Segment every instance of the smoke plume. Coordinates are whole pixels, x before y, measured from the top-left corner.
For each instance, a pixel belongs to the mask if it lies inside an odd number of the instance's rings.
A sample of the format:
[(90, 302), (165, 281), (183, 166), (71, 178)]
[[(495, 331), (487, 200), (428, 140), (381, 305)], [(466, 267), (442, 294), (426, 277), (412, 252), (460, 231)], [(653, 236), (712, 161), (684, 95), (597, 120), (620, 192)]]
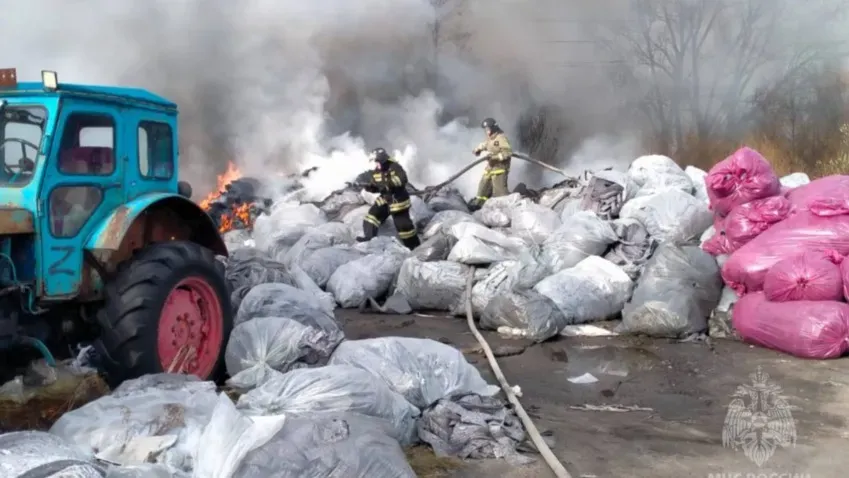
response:
[[(144, 2), (17, 0), (11, 14), (0, 17), (0, 38), (3, 42), (2, 66), (17, 66), (20, 79), (37, 79), (40, 69), (58, 70), (60, 81), (144, 87), (174, 100), (180, 105), (181, 178), (191, 181), (200, 195), (208, 191), (231, 160), (247, 174), (261, 177), (298, 172), (312, 166), (323, 166), (309, 181), (319, 197), (369, 167), (365, 152), (379, 145), (396, 152), (417, 186), (438, 183), (473, 159), (471, 151), (484, 137), (477, 124), (486, 116), (497, 118), (517, 149), (548, 141), (548, 159), (572, 170), (620, 164), (638, 155), (642, 127), (631, 125), (618, 109), (645, 89), (631, 86), (615, 88), (607, 81), (609, 72), (597, 65), (615, 62), (615, 54), (599, 52), (597, 38), (579, 26), (618, 2), (530, 2), (451, 0), (244, 0), (240, 2), (217, 0), (148, 0)], [(518, 163), (510, 183), (526, 180), (533, 186), (558, 179)], [(542, 112), (558, 119), (561, 129), (534, 130), (534, 118)], [(462, 192), (470, 195), (479, 176), (474, 171), (457, 182)]]

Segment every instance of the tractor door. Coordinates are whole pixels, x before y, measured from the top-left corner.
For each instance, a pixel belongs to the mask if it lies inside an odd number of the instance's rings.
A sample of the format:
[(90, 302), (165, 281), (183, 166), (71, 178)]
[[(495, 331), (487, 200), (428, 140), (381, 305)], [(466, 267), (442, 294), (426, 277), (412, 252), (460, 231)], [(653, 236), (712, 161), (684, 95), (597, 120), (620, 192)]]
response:
[(144, 194), (159, 192), (177, 192), (176, 155), (177, 133), (175, 115), (166, 113), (140, 109), (126, 112), (123, 118), (127, 123), (127, 129), (134, 139), (127, 149), (129, 159), (126, 164), (125, 179), (125, 189), (128, 202)]
[(78, 294), (82, 283), (83, 255), (85, 241), (101, 219), (124, 203), (123, 177), (128, 148), (121, 117), (117, 109), (101, 104), (76, 100), (64, 100), (42, 185), (38, 202), (42, 255), (42, 281), (40, 292), (43, 300), (65, 300)]

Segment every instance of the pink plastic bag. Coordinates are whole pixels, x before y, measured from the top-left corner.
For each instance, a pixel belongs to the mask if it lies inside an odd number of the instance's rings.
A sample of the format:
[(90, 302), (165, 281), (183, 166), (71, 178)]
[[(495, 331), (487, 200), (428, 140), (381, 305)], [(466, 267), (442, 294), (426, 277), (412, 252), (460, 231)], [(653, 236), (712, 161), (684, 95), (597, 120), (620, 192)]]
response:
[(849, 301), (849, 260), (844, 259), (840, 266), (841, 275), (843, 283), (843, 296), (845, 300)]
[(725, 216), (735, 207), (754, 200), (774, 196), (780, 194), (781, 190), (779, 179), (766, 159), (756, 151), (747, 147), (743, 147), (724, 160), (713, 166), (705, 178), (706, 187), (711, 209), (720, 216)]
[(802, 358), (824, 359), (840, 357), (849, 349), (849, 304), (835, 301), (804, 301), (781, 303), (769, 302), (761, 291), (741, 298), (734, 306), (732, 316), (732, 324), (744, 341), (787, 353)]
[(835, 216), (842, 208), (832, 209), (820, 204), (813, 204), (810, 211), (796, 211), (784, 220), (774, 225), (733, 253), (722, 267), (722, 276), (728, 286), (740, 295), (761, 290), (767, 271), (780, 261), (804, 252), (826, 252), (833, 251), (845, 257), (849, 252), (849, 210)]
[(717, 232), (701, 247), (710, 254), (716, 256), (730, 253), (735, 251), (765, 231), (774, 224), (786, 218), (791, 212), (790, 200), (781, 196), (774, 196), (768, 198), (755, 200), (733, 208), (727, 217), (716, 220), (714, 226)]
[(794, 207), (805, 208), (809, 206), (811, 202), (820, 202), (826, 200), (844, 202), (849, 202), (849, 176), (845, 175), (833, 175), (814, 180), (809, 183), (790, 190), (785, 195)]
[(774, 302), (803, 301), (840, 301), (843, 297), (843, 281), (840, 267), (843, 257), (837, 254), (817, 252), (806, 252), (782, 260), (777, 263), (766, 273), (764, 281), (764, 293), (767, 299)]

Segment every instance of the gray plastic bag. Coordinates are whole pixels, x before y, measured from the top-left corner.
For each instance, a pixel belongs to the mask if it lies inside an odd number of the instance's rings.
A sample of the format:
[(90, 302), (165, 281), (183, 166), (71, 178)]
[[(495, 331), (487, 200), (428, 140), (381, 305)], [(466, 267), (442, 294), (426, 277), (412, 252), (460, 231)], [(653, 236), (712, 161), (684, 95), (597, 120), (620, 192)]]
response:
[(316, 250), (307, 257), (300, 260), (300, 266), (309, 277), (320, 287), (324, 288), (332, 275), (337, 269), (343, 265), (365, 256), (365, 254), (349, 246), (334, 246)]
[(279, 317), (294, 320), (305, 325), (315, 325), (330, 334), (339, 332), (339, 327), (334, 317), (334, 310), (318, 297), (296, 288), (285, 284), (270, 283), (256, 286), (244, 297), (234, 321), (235, 326), (257, 317)]
[(413, 256), (423, 262), (438, 261), (446, 260), (451, 250), (458, 241), (452, 236), (442, 233), (438, 233), (423, 242), (413, 251)]
[(549, 208), (531, 203), (511, 210), (511, 233), (517, 237), (524, 239), (533, 244), (540, 244), (551, 236), (561, 225), (559, 214)]
[(617, 316), (630, 297), (634, 283), (621, 268), (602, 258), (591, 255), (572, 268), (566, 269), (544, 279), (535, 286), (534, 290), (551, 299), (558, 307), (564, 315), (567, 325), (581, 324), (586, 322), (606, 320)]
[(275, 374), (259, 387), (241, 396), (237, 403), (237, 408), (251, 415), (271, 415), (284, 414), (312, 416), (328, 413), (350, 412), (381, 419), (391, 424), (391, 435), (405, 445), (413, 444), (415, 437), (415, 421), (420, 411), (366, 370), (348, 365), (332, 364), (324, 367), (298, 369), (282, 374)]
[(660, 246), (648, 263), (635, 289), (631, 301), (624, 306), (622, 322), (615, 331), (622, 333), (676, 338), (703, 331), (707, 328), (707, 318), (718, 305), (722, 289), (722, 279), (715, 259), (695, 245), (680, 246), (669, 243)]
[(520, 194), (513, 193), (506, 196), (497, 197), (489, 199), (484, 203), (480, 210), (476, 211), (473, 215), (480, 222), (489, 227), (509, 227), (511, 224), (511, 217), (512, 211), (521, 205), (530, 204), (529, 200), (522, 198)]
[(469, 268), (463, 264), (447, 261), (423, 262), (413, 257), (405, 260), (401, 267), (396, 281), (395, 292), (403, 296), (411, 307), (415, 310), (433, 310), (454, 311), (463, 307), (464, 292)]
[(499, 294), (484, 308), (480, 321), (480, 327), (501, 332), (503, 328), (508, 328), (511, 335), (520, 335), (538, 342), (544, 341), (557, 335), (568, 323), (566, 318), (553, 301), (547, 297), (532, 290), (523, 290)]
[(347, 263), (339, 267), (333, 274), (327, 284), (327, 291), (332, 293), (338, 304), (344, 308), (356, 308), (363, 304), (367, 299), (380, 297), (388, 291), (406, 257), (392, 252), (371, 254)]
[(586, 258), (592, 256), (602, 255), (609, 247), (619, 239), (612, 228), (609, 222), (602, 219), (594, 213), (589, 211), (580, 211), (565, 219), (563, 223), (542, 245), (541, 260), (549, 269), (553, 273), (573, 267)]
[(437, 234), (441, 233), (450, 235), (450, 231), (453, 226), (460, 223), (465, 222), (479, 224), (481, 223), (469, 213), (456, 210), (444, 210), (436, 213), (425, 228), (420, 232), (423, 239), (428, 239)]
[(634, 199), (625, 204), (620, 213), (620, 218), (632, 218), (642, 222), (650, 236), (660, 242), (687, 242), (697, 239), (712, 225), (713, 216), (706, 203), (689, 194), (675, 189), (662, 191), (648, 196), (642, 196)]
[(236, 326), (231, 334), (225, 353), (225, 363), (229, 376), (228, 385), (241, 389), (250, 389), (262, 384), (271, 375), (271, 371), (285, 372), (291, 369), (309, 366), (322, 365), (326, 363), (335, 348), (345, 337), (340, 329), (323, 330), (317, 323), (304, 324), (291, 319), (276, 317), (258, 317)]
[(265, 444), (248, 453), (241, 462), (233, 476), (243, 478), (417, 478), (398, 442), (386, 433), (384, 421), (352, 413), (338, 413), (307, 416), (296, 416), (288, 417), (281, 431)]
[(642, 224), (637, 219), (618, 219), (611, 222), (613, 228), (619, 239), (607, 253), (604, 258), (619, 266), (633, 279), (637, 279), (653, 250), (655, 243)]
[(330, 358), (330, 364), (349, 365), (365, 370), (382, 379), (391, 389), (400, 394), (410, 403), (420, 408), (428, 407), (441, 399), (457, 395), (476, 394), (484, 396), (491, 396), (499, 392), (499, 388), (486, 383), (477, 369), (467, 362), (462, 352), (451, 346), (429, 339), (388, 337), (342, 342)]

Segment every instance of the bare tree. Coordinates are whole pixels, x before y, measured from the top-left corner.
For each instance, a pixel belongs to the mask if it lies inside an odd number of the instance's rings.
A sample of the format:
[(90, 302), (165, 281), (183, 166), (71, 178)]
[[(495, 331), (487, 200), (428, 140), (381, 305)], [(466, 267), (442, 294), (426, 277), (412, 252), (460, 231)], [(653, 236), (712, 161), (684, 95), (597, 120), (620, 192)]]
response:
[[(628, 14), (602, 31), (602, 45), (621, 62), (617, 75), (630, 91), (641, 114), (648, 119), (655, 135), (672, 150), (680, 149), (689, 136), (701, 141), (717, 136), (726, 136), (740, 130), (742, 120), (746, 117), (749, 97), (764, 77), (790, 76), (823, 58), (827, 50), (818, 42), (787, 41), (790, 26), (799, 21), (791, 10), (790, 0), (633, 0)], [(823, 8), (817, 21), (828, 20), (824, 15), (835, 13)], [(821, 5), (835, 5), (829, 0), (820, 0)]]

